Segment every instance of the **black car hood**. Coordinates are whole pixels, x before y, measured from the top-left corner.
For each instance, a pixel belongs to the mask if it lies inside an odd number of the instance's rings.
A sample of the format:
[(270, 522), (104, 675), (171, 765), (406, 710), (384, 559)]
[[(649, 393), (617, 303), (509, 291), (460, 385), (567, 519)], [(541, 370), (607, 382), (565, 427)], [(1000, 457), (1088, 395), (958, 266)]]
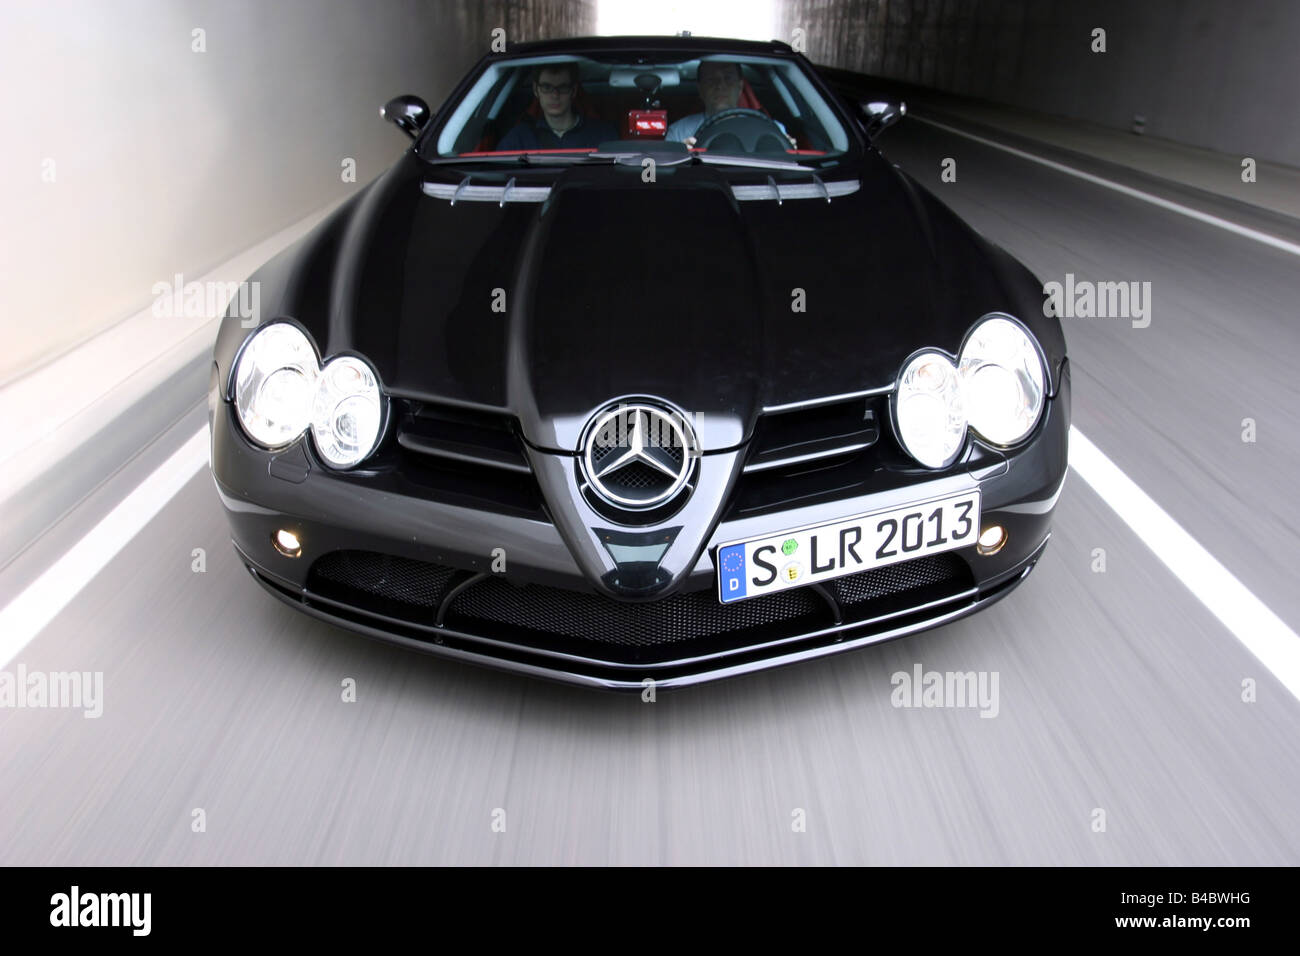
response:
[[(907, 356), (924, 346), (955, 352), (971, 323), (989, 311), (1018, 314), (1038, 335), (1054, 372), (1065, 349), (1057, 322), (1041, 317), (1041, 287), (1018, 263), (977, 236), (924, 190), (872, 151), (859, 166), (820, 173), (823, 182), (859, 181), (858, 191), (833, 199), (735, 200), (732, 183), (767, 184), (767, 172), (702, 165), (662, 169), (647, 183), (640, 167), (576, 166), (558, 173), (475, 171), (472, 184), (505, 184), (511, 176), (554, 184), (546, 203), (451, 201), (426, 193), (425, 184), (462, 182), (466, 171), (426, 165), (411, 152), (315, 232), (265, 267), (263, 303), (299, 320), (314, 334), (324, 356), (353, 349), (371, 359), (390, 393), (510, 411), (518, 417), (526, 440), (537, 448), (573, 452), (592, 413), (617, 398), (648, 396), (665, 400), (692, 417), (705, 452), (742, 444), (763, 407), (890, 386)], [(772, 182), (814, 183), (807, 173), (776, 172)]]

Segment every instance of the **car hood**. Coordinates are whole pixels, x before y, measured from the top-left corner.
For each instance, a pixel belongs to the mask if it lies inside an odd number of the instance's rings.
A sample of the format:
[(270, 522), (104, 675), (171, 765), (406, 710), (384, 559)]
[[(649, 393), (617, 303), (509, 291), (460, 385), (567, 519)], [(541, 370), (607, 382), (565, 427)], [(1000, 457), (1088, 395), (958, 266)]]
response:
[[(390, 393), (509, 411), (518, 418), (525, 439), (536, 448), (573, 452), (592, 413), (618, 399), (652, 396), (677, 407), (694, 421), (704, 451), (732, 448), (746, 440), (762, 408), (891, 386), (904, 360), (921, 346), (955, 352), (971, 323), (991, 310), (1016, 313), (1037, 332), (1054, 370), (1064, 352), (1058, 325), (1041, 315), (1041, 286), (1016, 262), (980, 238), (915, 183), (873, 151), (861, 165), (820, 173), (823, 182), (857, 182), (858, 190), (827, 202), (824, 198), (736, 200), (732, 183), (768, 184), (767, 171), (698, 165), (658, 169), (652, 180), (640, 166), (575, 166), (543, 179), (552, 186), (546, 202), (450, 201), (429, 185), (463, 183), (467, 171), (427, 165), (411, 153), (265, 270), (271, 308), (298, 319), (314, 334), (324, 356), (352, 350), (369, 357)], [(516, 189), (540, 173), (474, 170), (470, 185), (504, 185), (517, 173)], [(811, 174), (776, 172), (770, 182), (814, 184)]]

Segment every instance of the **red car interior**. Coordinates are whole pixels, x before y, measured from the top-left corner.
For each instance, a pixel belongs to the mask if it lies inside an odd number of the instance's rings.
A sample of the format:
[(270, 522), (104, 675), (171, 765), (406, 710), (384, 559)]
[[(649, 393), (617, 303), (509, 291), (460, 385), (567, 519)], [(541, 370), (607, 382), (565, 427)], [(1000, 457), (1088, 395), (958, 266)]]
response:
[[(663, 139), (673, 120), (701, 111), (702, 106), (697, 94), (669, 94), (661, 90), (659, 96), (661, 108), (651, 109), (644, 105), (644, 96), (638, 91), (630, 91), (619, 97), (612, 95), (602, 101), (607, 110), (617, 116), (616, 122), (623, 136), (628, 139)], [(541, 114), (540, 104), (535, 95), (515, 122), (503, 126), (488, 124), (473, 151), (461, 155), (478, 155), (491, 154), (502, 136), (516, 123), (535, 121)], [(579, 85), (574, 96), (574, 107), (583, 117), (608, 119)], [(757, 110), (769, 116), (747, 78), (743, 80), (737, 107)], [(822, 151), (812, 149), (797, 124), (787, 124), (787, 128), (796, 139), (797, 149), (791, 151), (803, 154), (818, 154)]]

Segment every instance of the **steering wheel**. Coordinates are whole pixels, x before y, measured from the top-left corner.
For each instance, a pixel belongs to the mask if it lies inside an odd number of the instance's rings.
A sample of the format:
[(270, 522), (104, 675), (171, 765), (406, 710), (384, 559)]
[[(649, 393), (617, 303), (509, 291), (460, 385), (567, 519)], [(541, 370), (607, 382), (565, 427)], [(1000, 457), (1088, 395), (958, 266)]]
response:
[(789, 146), (789, 141), (775, 121), (759, 110), (738, 107), (719, 111), (706, 118), (695, 134), (695, 148), (707, 147), (724, 137), (733, 137), (745, 152), (757, 152), (764, 140), (774, 140), (773, 145), (764, 147), (763, 151), (783, 151)]

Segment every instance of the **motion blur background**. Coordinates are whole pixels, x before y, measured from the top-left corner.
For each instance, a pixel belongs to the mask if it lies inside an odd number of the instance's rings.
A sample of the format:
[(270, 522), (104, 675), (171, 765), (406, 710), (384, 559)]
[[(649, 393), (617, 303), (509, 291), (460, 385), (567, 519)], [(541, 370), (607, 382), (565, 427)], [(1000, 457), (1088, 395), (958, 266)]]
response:
[[(1294, 355), (1300, 354), (1300, 5), (1292, 0), (692, 0), (8, 0), (0, 5), (0, 106), (7, 125), (0, 160), (0, 422), (0, 602), (19, 595), (200, 425), (215, 318), (152, 315), (156, 283), (241, 279), (393, 162), (410, 143), (377, 113), (390, 96), (414, 92), (436, 107), (502, 29), (510, 42), (578, 35), (689, 32), (794, 43), (847, 93), (905, 98), (910, 115), (881, 138), (885, 154), (1042, 277), (1151, 282), (1155, 310), (1149, 330), (1111, 319), (1066, 322), (1079, 428), (1290, 630), (1300, 624), (1293, 478), (1300, 471)], [(1013, 597), (977, 618), (906, 641), (673, 697), (651, 708), (441, 663), (368, 643), (295, 614), (258, 592), (234, 560), (209, 476), (201, 474), (30, 642), (0, 636), (0, 665), (106, 672), (105, 717), (0, 709), (0, 862), (985, 862), (1300, 863), (1300, 759), (1295, 674), (1263, 666), (1248, 636), (1205, 605), (1223, 578), (1190, 579), (1171, 569), (1105, 496), (1072, 476), (1045, 561)], [(1000, 671), (1005, 700), (996, 721), (891, 708), (890, 673), (925, 667)], [(485, 821), (495, 806), (527, 807), (513, 842), (493, 841)], [(191, 807), (220, 807), (223, 824), (197, 843), (188, 827)], [(339, 674), (361, 680), (364, 717), (338, 711)], [(790, 842), (790, 808), (810, 810), (809, 840)], [(1089, 826), (1096, 808), (1110, 810), (1110, 837)], [(206, 574), (190, 573), (196, 547), (208, 552)], [(1258, 682), (1258, 700), (1244, 701), (1243, 681)]]

